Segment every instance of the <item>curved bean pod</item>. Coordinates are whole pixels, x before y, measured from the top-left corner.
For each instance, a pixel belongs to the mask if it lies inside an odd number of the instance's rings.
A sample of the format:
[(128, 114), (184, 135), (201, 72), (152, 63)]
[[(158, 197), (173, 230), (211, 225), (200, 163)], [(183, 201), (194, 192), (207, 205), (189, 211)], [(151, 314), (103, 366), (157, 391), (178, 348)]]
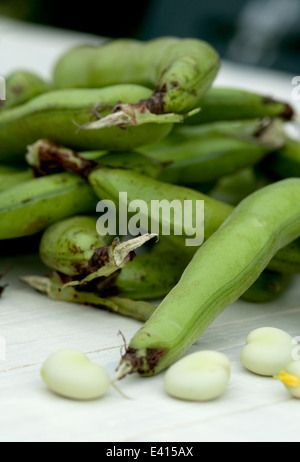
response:
[[(173, 162), (166, 166), (159, 178), (162, 181), (184, 185), (190, 185), (217, 180), (222, 177), (238, 171), (243, 168), (254, 166), (271, 152), (278, 143), (282, 145), (284, 141), (284, 136), (280, 140), (276, 132), (273, 145), (264, 142), (263, 138), (257, 137), (243, 139), (239, 137), (229, 136), (222, 136), (189, 141), (180, 145), (182, 155), (181, 159), (176, 156), (176, 150), (170, 150), (169, 156), (174, 155)], [(271, 133), (275, 127), (270, 125), (269, 129)]]
[(294, 111), (289, 103), (276, 100), (268, 96), (249, 91), (233, 88), (213, 87), (204, 95), (200, 103), (201, 111), (191, 118), (186, 120), (186, 124), (196, 125), (211, 122), (218, 121), (246, 119), (268, 117), (280, 117), (286, 120), (291, 120), (294, 116)]
[(92, 257), (96, 249), (110, 245), (114, 237), (106, 236), (101, 236), (97, 233), (96, 226), (98, 217), (79, 215), (62, 220), (47, 228), (42, 237), (40, 243), (39, 254), (41, 259), (47, 266), (68, 276), (73, 276), (78, 275), (82, 272), (84, 267)]
[[(184, 124), (178, 124), (174, 126), (170, 134), (163, 139), (143, 147), (141, 151), (157, 159), (165, 160), (169, 160), (173, 150), (175, 159), (183, 159), (184, 155), (179, 145), (184, 143), (209, 139), (217, 139), (224, 136), (233, 137), (240, 139), (258, 138), (267, 144), (273, 145), (273, 144), (281, 146), (283, 137), (285, 142), (286, 137), (284, 131), (284, 125), (280, 119), (276, 118), (267, 118), (263, 119), (257, 119), (221, 121), (192, 126)], [(268, 129), (271, 126), (277, 129), (270, 132)], [(274, 137), (275, 134), (279, 136)]]
[[(140, 300), (157, 300), (167, 295), (179, 281), (188, 263), (184, 258), (178, 258), (174, 251), (170, 252), (159, 252), (159, 246), (151, 251), (153, 252), (138, 256), (118, 274), (107, 294), (117, 294), (121, 297)], [(268, 303), (277, 300), (284, 294), (288, 287), (291, 280), (291, 275), (265, 270), (253, 284), (241, 297), (241, 299), (251, 303)]]
[(173, 251), (166, 250), (162, 242), (158, 242), (150, 252), (142, 255), (139, 255), (118, 274), (110, 289), (109, 293), (136, 300), (157, 300), (167, 295), (172, 288), (176, 285), (189, 261)]
[(288, 274), (300, 274), (300, 239), (298, 238), (287, 246), (283, 248), (277, 253), (275, 258), (273, 258), (269, 265), (269, 269), (274, 271), (281, 272)]
[(99, 116), (94, 114), (96, 106), (98, 113), (102, 116), (110, 112), (116, 102), (120, 100), (130, 103), (134, 103), (150, 95), (151, 91), (144, 87), (133, 85), (119, 85), (100, 89), (77, 89), (52, 91), (37, 97), (22, 106), (4, 111), (0, 115), (0, 162), (7, 163), (25, 162), (26, 147), (41, 138), (48, 138), (57, 143), (79, 150), (99, 149), (104, 150), (131, 150), (159, 139), (168, 134), (172, 127), (172, 123), (159, 118), (164, 116), (153, 116), (153, 123), (137, 126), (130, 126), (125, 129), (120, 126), (110, 126), (105, 128), (93, 130), (85, 130), (84, 127), (78, 128), (76, 124), (83, 125), (94, 119), (98, 120)]
[[(215, 231), (220, 226), (230, 213), (233, 208), (229, 205), (225, 204), (215, 200), (206, 195), (194, 190), (180, 186), (168, 184), (145, 176), (136, 172), (120, 169), (99, 168), (92, 171), (89, 176), (88, 179), (98, 197), (103, 200), (108, 198), (117, 204), (119, 200), (119, 193), (126, 190), (128, 203), (138, 198), (143, 200), (147, 204), (149, 212), (151, 209), (151, 201), (155, 200), (162, 201), (164, 200), (170, 203), (175, 199), (179, 200), (183, 204), (183, 200), (191, 200), (194, 204), (196, 200), (205, 200), (206, 211), (205, 218), (205, 238), (211, 236)], [(171, 236), (174, 232), (175, 223), (174, 217), (170, 216), (170, 228)], [(181, 236), (174, 236), (179, 238), (184, 243), (182, 236), (188, 237), (184, 228)], [(160, 225), (167, 224), (166, 217), (162, 216), (160, 220)], [(145, 218), (150, 220), (148, 213)]]
[(270, 184), (270, 180), (257, 174), (254, 168), (246, 168), (229, 175), (227, 175), (219, 179), (218, 181), (209, 193), (210, 196), (216, 199), (230, 204), (236, 206), (241, 200), (262, 187)]
[(156, 178), (160, 175), (166, 165), (159, 161), (137, 151), (127, 152), (90, 151), (76, 152), (73, 150), (54, 143), (46, 139), (42, 139), (29, 146), (26, 156), (27, 163), (31, 165), (36, 173), (41, 176), (60, 171), (70, 171), (78, 174), (83, 177), (87, 177), (90, 172), (99, 165), (108, 167), (130, 169), (151, 177)]
[(122, 242), (116, 237), (101, 233), (97, 224), (97, 219), (93, 216), (82, 216), (78, 215), (61, 221), (50, 226), (43, 235), (41, 240), (39, 253), (42, 260), (46, 265), (65, 276), (67, 276), (65, 282), (68, 286), (78, 286), (78, 290), (86, 289), (90, 283), (97, 284), (92, 286), (92, 290), (97, 291), (100, 295), (110, 283), (108, 277), (125, 267), (135, 256), (135, 250), (146, 242), (154, 237), (154, 235), (145, 234), (141, 236)]
[[(173, 247), (163, 240), (154, 245), (150, 251), (137, 256), (111, 278), (102, 279), (84, 287), (85, 293), (89, 287), (89, 293), (100, 297), (116, 295), (123, 298), (136, 300), (157, 299), (164, 297), (178, 282), (189, 261), (182, 253), (179, 258)], [(44, 263), (53, 270), (76, 279), (86, 272), (89, 262), (97, 250), (102, 247), (103, 251), (99, 255), (105, 256), (104, 251), (111, 242), (113, 237), (100, 235), (96, 230), (97, 216), (76, 216), (61, 221), (49, 227), (44, 233), (40, 242), (39, 254)], [(277, 299), (285, 290), (289, 281), (289, 277), (280, 273), (265, 271), (249, 290), (241, 297), (246, 300), (257, 303), (265, 302)], [(93, 258), (94, 268), (97, 261), (101, 264), (101, 259)], [(85, 300), (82, 294), (80, 300)]]
[[(165, 241), (157, 243), (151, 251), (143, 255), (139, 255), (116, 275), (116, 280), (111, 282), (107, 294), (116, 294), (121, 297), (124, 297), (136, 300), (157, 300), (167, 295), (179, 281), (185, 269), (189, 262), (181, 253), (179, 259), (173, 248), (166, 249)], [(257, 280), (241, 297), (242, 300), (253, 303), (266, 303), (274, 301), (281, 297), (288, 287), (291, 280), (291, 275), (265, 270)]]
[(253, 303), (266, 303), (274, 301), (280, 298), (286, 290), (289, 285), (291, 281), (291, 275), (285, 273), (281, 273), (268, 270), (265, 270), (261, 275), (254, 283), (241, 297), (245, 301)]
[[(102, 168), (94, 170), (97, 165), (95, 161), (88, 161), (79, 157), (76, 152), (60, 146), (54, 145), (46, 140), (40, 140), (29, 148), (27, 160), (40, 174), (47, 174), (49, 169), (58, 167), (76, 172), (91, 180), (100, 199), (112, 198), (116, 203), (118, 199), (118, 194), (123, 191), (127, 191), (130, 184), (130, 191), (128, 197), (129, 201), (134, 200), (138, 197), (144, 200), (149, 207), (153, 198), (157, 197), (156, 200), (163, 201), (166, 197), (170, 201), (177, 198), (183, 203), (185, 199), (195, 200), (204, 200), (206, 208), (205, 227), (205, 238), (209, 237), (221, 224), (220, 219), (213, 216), (214, 212), (223, 220), (233, 210), (233, 206), (215, 200), (208, 196), (193, 190), (174, 185), (170, 188), (166, 183), (149, 178), (136, 172), (117, 169), (106, 169), (106, 176), (103, 176)], [(269, 266), (271, 270), (288, 273), (300, 273), (300, 239), (288, 247), (280, 250)], [(171, 235), (168, 239), (180, 247), (182, 254), (189, 258), (194, 254), (195, 248), (185, 246), (183, 239)], [(132, 157), (129, 163), (132, 169), (144, 170), (145, 166), (149, 167), (147, 158), (141, 164)], [(252, 177), (250, 188), (246, 195), (265, 185), (264, 183), (259, 184), (255, 181), (254, 187)], [(122, 164), (122, 156), (118, 156), (116, 166)], [(109, 191), (105, 192), (105, 188), (110, 182)], [(109, 156), (100, 157), (100, 161), (106, 157), (111, 158)], [(163, 226), (163, 221), (159, 224)], [(127, 166), (128, 162), (124, 161)]]
[(153, 95), (147, 99), (146, 106), (149, 111), (156, 114), (169, 112), (184, 113), (196, 107), (200, 99), (210, 87), (219, 70), (220, 62), (217, 52), (206, 42), (195, 39), (181, 39), (173, 37), (164, 37), (144, 42), (140, 42), (136, 40), (124, 39), (108, 41), (96, 47), (90, 46), (75, 47), (63, 54), (56, 64), (53, 75), (55, 85), (59, 88), (86, 87), (102, 87), (122, 83), (132, 83), (147, 86), (154, 89)]
[[(230, 205), (212, 198), (202, 193), (186, 187), (168, 184), (142, 175), (135, 172), (118, 169), (99, 168), (93, 171), (89, 176), (89, 180), (96, 193), (100, 199), (110, 199), (117, 203), (119, 199), (119, 193), (123, 191), (127, 191), (128, 202), (139, 198), (146, 202), (150, 211), (151, 206), (151, 200), (157, 200), (161, 201), (165, 199), (170, 202), (175, 199), (179, 200), (183, 203), (184, 200), (205, 200), (205, 221), (204, 234), (205, 240), (214, 234), (235, 208)], [(300, 239), (289, 246), (282, 248), (271, 261), (270, 268), (275, 271), (300, 274)], [(198, 247), (186, 247), (185, 242), (182, 236), (173, 236), (173, 222), (171, 222), (171, 235), (161, 237), (173, 243), (177, 252), (179, 252), (187, 257), (192, 258)], [(161, 218), (160, 225), (164, 224), (164, 217)]]
[(12, 239), (20, 237), (27, 236), (40, 232), (46, 228), (51, 224), (73, 215), (84, 213), (94, 212), (97, 204), (97, 199), (93, 192), (92, 188), (81, 178), (71, 173), (60, 173), (62, 174), (52, 175), (46, 177), (36, 178), (12, 187), (5, 191), (0, 192), (0, 239)]
[(10, 166), (4, 165), (0, 165), (0, 191), (3, 191), (11, 187), (34, 178), (34, 174), (32, 169), (19, 167)]
[(176, 126), (171, 133), (159, 142), (140, 148), (140, 151), (156, 160), (167, 163), (159, 177), (162, 181), (184, 185), (198, 185), (217, 180), (223, 176), (231, 174), (244, 168), (256, 165), (271, 152), (282, 147), (285, 143), (286, 137), (282, 122), (277, 119), (260, 121), (262, 120), (241, 121), (205, 124), (201, 126)]
[(46, 82), (39, 76), (29, 71), (23, 70), (17, 70), (7, 76), (5, 80), (6, 84), (6, 101), (0, 101), (0, 111), (10, 108), (18, 106), (43, 93), (50, 91), (51, 87), (50, 83)]
[(261, 171), (273, 180), (276, 181), (280, 179), (291, 177), (300, 177), (300, 143), (297, 139), (287, 138), (282, 148), (279, 149), (269, 155), (258, 165), (258, 169)]
[(129, 373), (137, 372), (142, 375), (153, 375), (166, 368), (182, 356), (224, 309), (236, 300), (255, 282), (277, 251), (300, 236), (300, 179), (289, 179), (270, 185), (251, 195), (238, 206), (221, 227), (198, 251), (186, 269), (180, 281), (162, 302), (153, 315), (132, 338), (118, 369), (118, 378), (124, 377)]
[(90, 306), (101, 309), (104, 309), (117, 314), (135, 319), (144, 323), (152, 315), (156, 308), (154, 305), (142, 300), (134, 300), (117, 296), (102, 296), (95, 292), (91, 292), (79, 291), (72, 287), (65, 287), (65, 282), (61, 275), (55, 272), (53, 272), (50, 277), (32, 276), (25, 276), (20, 278), (21, 281), (38, 291), (46, 295), (53, 300), (81, 304), (79, 305)]

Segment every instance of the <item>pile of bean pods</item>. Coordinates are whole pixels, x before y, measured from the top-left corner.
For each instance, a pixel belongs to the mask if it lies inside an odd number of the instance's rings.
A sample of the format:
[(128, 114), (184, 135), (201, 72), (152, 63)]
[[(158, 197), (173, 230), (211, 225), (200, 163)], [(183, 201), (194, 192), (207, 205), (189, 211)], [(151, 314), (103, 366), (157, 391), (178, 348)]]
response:
[[(0, 108), (0, 247), (11, 248), (33, 239), (37, 243), (40, 258), (51, 271), (50, 275), (24, 275), (22, 281), (53, 299), (103, 308), (142, 321), (142, 326), (130, 341), (118, 367), (117, 377), (122, 378), (133, 371), (145, 376), (155, 374), (176, 362), (224, 309), (239, 298), (255, 303), (270, 302), (281, 296), (287, 288), (294, 274), (300, 274), (300, 142), (288, 135), (286, 125), (295, 123), (296, 113), (289, 103), (276, 100), (276, 95), (264, 95), (239, 89), (215, 87), (214, 82), (220, 68), (219, 53), (209, 44), (201, 40), (164, 37), (145, 42), (128, 39), (110, 40), (99, 46), (79, 46), (69, 50), (58, 59), (49, 83), (28, 71), (16, 71), (6, 78), (7, 98)], [(171, 217), (169, 236), (146, 233), (122, 240), (117, 229), (111, 234), (99, 233), (97, 207), (99, 200), (112, 200), (118, 208), (120, 192), (126, 192), (128, 201), (142, 200), (150, 206), (151, 201), (205, 201), (204, 243), (198, 247), (186, 246), (184, 232), (175, 234), (175, 223)], [(141, 211), (144, 220), (151, 220), (146, 212)], [(160, 216), (160, 227), (164, 226), (164, 216)], [(153, 301), (163, 299), (158, 308)], [(143, 245), (143, 252), (135, 251)]]

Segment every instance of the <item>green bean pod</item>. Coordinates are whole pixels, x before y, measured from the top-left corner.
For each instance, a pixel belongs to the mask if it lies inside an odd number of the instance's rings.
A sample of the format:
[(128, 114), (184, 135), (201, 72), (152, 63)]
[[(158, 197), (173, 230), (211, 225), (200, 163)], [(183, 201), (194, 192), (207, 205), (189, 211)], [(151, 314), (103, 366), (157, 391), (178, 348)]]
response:
[[(161, 160), (167, 160), (168, 154), (170, 162), (164, 169), (159, 179), (168, 183), (173, 183), (185, 185), (190, 185), (217, 180), (222, 177), (238, 171), (244, 168), (254, 166), (267, 156), (267, 154), (284, 144), (285, 136), (280, 126), (272, 123), (252, 137), (248, 136), (242, 137), (238, 135), (223, 135), (193, 139), (180, 144), (177, 148), (171, 148), (169, 152), (165, 152)], [(148, 155), (152, 155), (149, 151)]]
[(34, 178), (34, 174), (32, 169), (5, 165), (0, 165), (0, 191), (3, 191), (11, 187)]
[(284, 144), (280, 149), (276, 150), (266, 157), (258, 166), (258, 170), (262, 172), (269, 177), (274, 181), (285, 178), (292, 177), (300, 177), (300, 141), (292, 138), (287, 138)]
[(275, 301), (279, 299), (286, 291), (291, 281), (291, 275), (285, 273), (281, 273), (268, 270), (264, 270), (260, 276), (254, 283), (241, 297), (242, 300), (253, 303), (267, 303)]
[[(90, 292), (100, 297), (115, 295), (119, 297), (135, 300), (158, 299), (167, 295), (170, 290), (177, 284), (185, 268), (189, 262), (182, 254), (179, 259), (172, 247), (168, 246), (164, 240), (154, 245), (151, 251), (137, 256), (111, 278), (90, 286)], [(77, 277), (86, 271), (87, 266), (96, 250), (111, 244), (113, 237), (100, 235), (96, 230), (97, 216), (76, 216), (61, 221), (49, 227), (44, 233), (41, 239), (39, 253), (42, 260), (49, 268), (66, 276)], [(289, 277), (280, 273), (265, 271), (253, 285), (242, 297), (246, 300), (259, 303), (275, 300), (282, 294), (286, 287)]]
[[(143, 152), (128, 152), (112, 153), (100, 152), (97, 158), (97, 151), (76, 153), (71, 150), (61, 146), (57, 146), (53, 143), (46, 140), (40, 140), (29, 147), (29, 153), (28, 162), (39, 169), (40, 174), (42, 163), (45, 170), (54, 164), (54, 159), (58, 164), (60, 159), (63, 168), (70, 169), (73, 156), (74, 166), (80, 168), (81, 158), (111, 167), (120, 167), (134, 170), (169, 183), (174, 183), (187, 186), (202, 185), (206, 184), (210, 185), (219, 178), (249, 166), (255, 165), (271, 151), (282, 146), (285, 140), (285, 134), (280, 123), (276, 120), (266, 123), (256, 122), (249, 123), (244, 127), (242, 123), (239, 131), (231, 134), (229, 130), (239, 130), (235, 127), (217, 131), (212, 127), (210, 132), (203, 135), (199, 130), (178, 130), (153, 145), (138, 149)], [(250, 136), (250, 125), (253, 133)], [(67, 162), (63, 162), (63, 158), (67, 158)], [(82, 169), (86, 168), (83, 161)], [(191, 129), (196, 127), (184, 127)], [(49, 160), (51, 156), (51, 165)]]
[(117, 274), (115, 280), (112, 284), (108, 292), (119, 296), (135, 300), (157, 300), (167, 295), (172, 288), (177, 284), (188, 262), (183, 255), (178, 255), (174, 252), (165, 251), (158, 242), (150, 252), (138, 256)]
[(42, 139), (27, 147), (26, 159), (28, 163), (38, 175), (46, 175), (50, 173), (61, 171), (69, 171), (77, 173), (83, 177), (87, 176), (91, 170), (95, 168), (99, 165), (115, 168), (121, 168), (133, 170), (148, 176), (155, 178), (159, 176), (165, 167), (164, 163), (161, 162), (137, 151), (128, 152), (88, 151), (78, 152), (60, 145), (54, 143), (46, 139)]
[(10, 108), (18, 106), (25, 103), (31, 99), (43, 93), (50, 91), (51, 87), (51, 84), (43, 80), (41, 77), (34, 73), (26, 70), (17, 70), (8, 75), (5, 80), (6, 86), (6, 100), (0, 102), (0, 111)]
[[(125, 297), (135, 300), (157, 300), (166, 296), (175, 286), (179, 281), (186, 267), (189, 262), (185, 261), (182, 255), (178, 256), (175, 252), (162, 252), (156, 250), (144, 255), (139, 255), (116, 276), (116, 280), (112, 282), (107, 292), (109, 294), (116, 294), (121, 297)], [(267, 303), (275, 301), (281, 297), (286, 291), (291, 280), (291, 274), (274, 272), (269, 270), (264, 270), (260, 276), (252, 285), (241, 297), (242, 300), (253, 303)]]
[(179, 359), (203, 333), (212, 322), (232, 303), (240, 297), (255, 282), (279, 249), (300, 237), (300, 179), (288, 179), (270, 185), (249, 196), (239, 204), (218, 231), (202, 245), (184, 272), (179, 282), (162, 302), (152, 316), (132, 338), (118, 368), (117, 377), (121, 378), (130, 373), (136, 372), (145, 376), (154, 375), (166, 368)]
[[(185, 255), (176, 253), (175, 249), (168, 245), (166, 241), (162, 240), (155, 244), (150, 252), (138, 256), (117, 274), (108, 291), (108, 294), (117, 294), (122, 297), (141, 300), (157, 300), (166, 296), (179, 281), (185, 269), (190, 261)], [(254, 303), (265, 303), (274, 301), (281, 297), (287, 289), (291, 280), (290, 274), (276, 272), (266, 269), (254, 283), (241, 297), (243, 300)]]
[[(150, 157), (139, 152), (111, 152), (97, 159), (97, 161), (100, 165), (112, 168), (120, 168), (125, 169), (132, 170), (147, 176), (154, 178), (158, 178), (161, 174), (165, 167), (165, 163), (159, 161)], [(78, 154), (81, 156), (81, 153)]]
[(129, 39), (109, 40), (98, 46), (84, 46), (76, 47), (63, 54), (56, 64), (53, 75), (53, 79), (57, 88), (92, 87), (101, 87), (123, 83), (130, 83), (142, 85), (152, 88), (155, 92), (146, 100), (146, 106), (149, 111), (156, 114), (169, 112), (184, 113), (196, 107), (201, 98), (211, 86), (219, 70), (220, 62), (217, 52), (207, 43), (200, 40), (187, 38), (183, 39), (172, 37), (163, 37), (145, 42)]
[[(173, 185), (162, 182), (131, 171), (116, 169), (101, 168), (93, 171), (89, 176), (89, 180), (97, 196), (102, 200), (106, 199), (113, 200), (117, 205), (119, 200), (119, 193), (123, 191), (127, 192), (128, 203), (138, 198), (143, 200), (147, 204), (149, 213), (151, 209), (151, 201), (156, 200), (161, 201), (166, 200), (170, 203), (175, 199), (179, 200), (183, 205), (185, 200), (192, 200), (194, 205), (196, 200), (204, 200), (205, 206), (205, 215), (204, 238), (205, 240), (214, 234), (234, 209), (234, 207), (195, 190), (181, 186)], [(272, 269), (276, 271), (300, 274), (300, 240), (296, 240), (293, 244), (279, 250), (275, 257), (270, 264)], [(184, 237), (186, 237), (184, 229), (182, 235), (174, 236), (174, 222), (171, 216), (170, 227), (170, 236), (161, 236), (160, 238), (173, 243), (176, 251), (191, 258), (197, 250), (197, 247), (186, 247)], [(165, 220), (168, 220), (168, 216), (161, 215), (160, 230), (164, 226)]]
[(201, 111), (191, 118), (186, 120), (187, 124), (195, 125), (218, 121), (234, 120), (269, 117), (279, 117), (286, 120), (291, 120), (294, 116), (294, 110), (289, 103), (276, 100), (268, 96), (236, 88), (213, 87), (204, 95), (200, 103)]
[(250, 194), (271, 182), (269, 179), (257, 174), (254, 168), (246, 168), (229, 175), (227, 175), (219, 179), (209, 193), (210, 196), (216, 199), (230, 204), (235, 206), (242, 200)]
[[(173, 248), (164, 241), (156, 243), (150, 251), (137, 256), (111, 277), (105, 277), (86, 285), (78, 291), (78, 286), (71, 289), (65, 286), (68, 276), (75, 279), (86, 271), (87, 266), (99, 247), (105, 249), (112, 241), (112, 237), (99, 235), (96, 230), (97, 222), (97, 216), (76, 216), (61, 221), (49, 227), (44, 233), (41, 239), (39, 251), (42, 261), (55, 272), (48, 278), (45, 293), (53, 299), (92, 305), (97, 306), (102, 306), (104, 297), (110, 299), (106, 302), (108, 307), (112, 304), (111, 297), (118, 297), (117, 305), (126, 300), (132, 310), (132, 317), (145, 321), (145, 310), (146, 304), (142, 305), (141, 314), (134, 310), (140, 305), (131, 305), (130, 300), (157, 300), (167, 295), (178, 282), (189, 261), (181, 254), (179, 259)], [(265, 270), (255, 283), (240, 298), (253, 303), (264, 303), (276, 300), (284, 293), (290, 280), (288, 275)], [(46, 279), (32, 276), (26, 279), (27, 283), (34, 287)], [(93, 261), (94, 267), (97, 261), (94, 257)], [(153, 313), (154, 309), (149, 313), (149, 317)], [(126, 316), (131, 316), (129, 311)]]
[(93, 292), (86, 292), (82, 291), (78, 292), (74, 287), (65, 287), (65, 282), (63, 277), (59, 274), (55, 272), (48, 277), (34, 276), (24, 276), (20, 278), (21, 281), (38, 291), (46, 295), (51, 299), (57, 301), (61, 301), (79, 304), (85, 306), (90, 306), (106, 310), (117, 314), (135, 319), (144, 323), (152, 315), (156, 308), (154, 305), (142, 300), (133, 300), (118, 296), (102, 297), (98, 294)]
[(51, 224), (73, 215), (84, 213), (95, 212), (97, 203), (97, 199), (92, 189), (89, 184), (78, 176), (71, 173), (61, 173), (54, 175), (33, 179), (12, 187), (4, 191), (0, 192), (0, 239), (11, 239), (28, 236), (33, 234), (38, 233), (46, 228)]
[(97, 217), (91, 216), (78, 215), (60, 221), (52, 225), (44, 232), (40, 242), (39, 255), (44, 264), (53, 269), (68, 276), (75, 276), (80, 275), (89, 261), (92, 257), (96, 249), (110, 245), (114, 237), (102, 236), (96, 231)]
[(180, 160), (184, 158), (184, 154), (179, 146), (182, 144), (206, 140), (217, 139), (224, 137), (231, 137), (244, 140), (259, 139), (266, 144), (272, 146), (275, 144), (281, 146), (286, 139), (285, 128), (283, 122), (278, 118), (266, 118), (262, 119), (233, 120), (213, 122), (195, 126), (183, 124), (179, 124), (175, 125), (169, 135), (158, 141), (142, 147), (140, 151), (156, 159), (163, 160), (172, 160), (172, 158)]
[[(117, 101), (121, 100), (130, 103), (134, 103), (150, 95), (151, 91), (147, 88), (135, 85), (118, 85), (101, 89), (77, 89), (52, 91), (37, 97), (22, 106), (4, 111), (0, 115), (0, 163), (15, 163), (25, 161), (26, 147), (41, 138), (47, 138), (54, 142), (82, 151), (92, 149), (118, 151), (131, 150), (159, 139), (168, 134), (172, 128), (174, 119), (171, 115), (153, 116), (152, 123), (136, 126), (107, 126), (101, 129), (87, 130), (85, 124), (109, 113)], [(182, 120), (180, 115), (175, 117), (176, 122)], [(97, 106), (97, 114), (94, 113)]]
[[(52, 225), (44, 232), (40, 241), (39, 254), (44, 264), (55, 271), (74, 280), (78, 280), (85, 276), (92, 260), (93, 272), (97, 266), (97, 261), (101, 265), (107, 264), (107, 258), (103, 260), (115, 236), (105, 235), (97, 230), (97, 215), (88, 216), (78, 215), (61, 221)], [(146, 299), (156, 299), (166, 295), (178, 281), (188, 261), (183, 255), (179, 260), (173, 249), (165, 242), (159, 242), (152, 247), (151, 251), (135, 256), (131, 250), (130, 261), (126, 261), (121, 270), (116, 272), (113, 278), (104, 277), (89, 285), (85, 283), (84, 290), (90, 287), (90, 291), (100, 296), (113, 295), (137, 300)], [(81, 293), (83, 288), (79, 288)], [(102, 249), (100, 253), (98, 249)]]
[(297, 239), (291, 243), (287, 246), (283, 248), (276, 254), (276, 258), (272, 259), (269, 265), (269, 269), (276, 272), (280, 272), (288, 274), (300, 274), (300, 239)]
[[(234, 207), (217, 200), (191, 189), (173, 185), (170, 189), (166, 183), (149, 178), (137, 172), (117, 169), (105, 169), (105, 175), (103, 175), (103, 168), (95, 168), (95, 161), (87, 161), (79, 157), (76, 152), (66, 148), (54, 145), (46, 140), (41, 140), (30, 147), (27, 158), (30, 164), (41, 174), (47, 174), (49, 168), (65, 168), (80, 174), (91, 180), (100, 199), (108, 199), (118, 202), (118, 194), (123, 191), (127, 191), (129, 201), (139, 198), (146, 202), (149, 211), (153, 199), (162, 202), (165, 198), (170, 202), (175, 199), (179, 200), (183, 205), (186, 198), (194, 201), (205, 200), (205, 239), (218, 229), (223, 219), (227, 217)], [(289, 273), (300, 273), (300, 239), (291, 245), (280, 250), (270, 264), (270, 269), (280, 272)], [(181, 248), (181, 253), (191, 258), (197, 249), (192, 247), (187, 248), (183, 239), (177, 236), (168, 236), (166, 238)], [(265, 186), (264, 182), (258, 182), (251, 177), (251, 183), (243, 197), (259, 188)], [(134, 159), (134, 155), (130, 162), (131, 169), (140, 168), (141, 164)], [(171, 223), (170, 232), (174, 232), (174, 223)], [(160, 230), (164, 225), (163, 216), (160, 225)], [(118, 156), (118, 163), (122, 163), (121, 156)], [(148, 163), (142, 162), (143, 168)], [(130, 184), (129, 193), (128, 188)]]
[[(103, 167), (92, 171), (88, 177), (89, 181), (98, 197), (102, 200), (109, 199), (118, 205), (119, 199), (119, 193), (123, 191), (127, 193), (127, 199), (128, 203), (137, 199), (142, 199), (147, 205), (147, 212), (141, 211), (141, 216), (144, 215), (145, 219), (151, 227), (150, 219), (151, 201), (168, 201), (169, 204), (174, 200), (178, 200), (183, 204), (185, 200), (191, 200), (195, 206), (197, 200), (204, 200), (206, 208), (205, 221), (205, 238), (211, 236), (227, 217), (230, 213), (233, 207), (215, 200), (206, 195), (194, 190), (180, 186), (168, 184), (151, 178), (133, 171), (120, 169), (117, 168), (113, 169)], [(169, 218), (163, 213), (160, 217), (160, 228), (169, 223)], [(170, 220), (170, 230), (172, 236), (177, 223), (171, 215)], [(193, 230), (181, 229), (182, 234), (178, 237), (184, 242), (182, 237), (193, 236), (187, 233)]]
[[(138, 256), (117, 274), (115, 281), (111, 284), (108, 294), (117, 294), (122, 297), (141, 300), (157, 300), (166, 296), (179, 281), (190, 260), (183, 254), (178, 255), (174, 248), (168, 247), (165, 241), (161, 241), (154, 245), (150, 252)], [(245, 293), (241, 297), (241, 299), (252, 303), (265, 303), (274, 301), (280, 298), (286, 292), (291, 280), (291, 274), (277, 272), (266, 269)]]
[(102, 232), (97, 225), (97, 218), (93, 216), (81, 216), (79, 215), (66, 219), (54, 224), (47, 229), (43, 235), (41, 240), (39, 253), (42, 260), (47, 266), (70, 278), (66, 278), (65, 283), (69, 286), (77, 286), (78, 290), (84, 289), (96, 280), (97, 294), (103, 292), (106, 285), (111, 283), (109, 277), (116, 272), (124, 268), (135, 256), (135, 250), (155, 236), (147, 234), (122, 242), (118, 238)]

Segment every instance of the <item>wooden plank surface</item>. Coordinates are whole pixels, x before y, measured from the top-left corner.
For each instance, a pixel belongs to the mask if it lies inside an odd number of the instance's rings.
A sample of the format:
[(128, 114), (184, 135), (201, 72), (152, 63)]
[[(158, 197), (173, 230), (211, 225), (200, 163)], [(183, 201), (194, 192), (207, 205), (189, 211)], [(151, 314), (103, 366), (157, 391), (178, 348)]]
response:
[[(65, 303), (51, 301), (27, 287), (18, 280), (21, 275), (45, 274), (46, 270), (35, 253), (16, 257), (0, 257), (0, 273), (10, 266), (10, 271), (4, 281), (10, 283), (0, 302), (0, 337), (6, 341), (6, 357), (0, 359), (0, 441), (59, 441), (148, 442), (239, 441), (299, 441), (299, 420), (300, 402), (291, 398), (282, 385), (276, 380), (255, 376), (244, 369), (238, 359), (247, 335), (254, 328), (265, 326), (279, 327), (294, 336), (300, 336), (299, 318), (300, 310), (300, 277), (295, 277), (289, 290), (280, 301), (262, 306), (239, 301), (228, 308), (210, 327), (189, 351), (212, 349), (227, 353), (232, 365), (232, 374), (228, 389), (219, 400), (207, 403), (189, 403), (170, 398), (163, 390), (163, 373), (153, 378), (129, 377), (117, 384), (130, 399), (123, 398), (113, 387), (104, 398), (93, 402), (81, 403), (61, 399), (48, 391), (40, 377), (40, 369), (43, 362), (52, 352), (65, 348), (76, 348), (86, 353), (90, 359), (103, 366), (113, 376), (119, 361), (123, 342), (120, 331), (128, 341), (140, 326), (139, 322), (96, 309)], [(26, 49), (28, 67), (48, 73), (55, 58), (63, 49), (80, 41), (83, 37), (76, 34), (7, 23), (0, 18), (0, 76), (21, 64)], [(270, 92), (289, 99), (291, 90), (290, 76), (241, 68), (225, 62), (218, 83)], [(35, 57), (42, 57), (38, 63)]]

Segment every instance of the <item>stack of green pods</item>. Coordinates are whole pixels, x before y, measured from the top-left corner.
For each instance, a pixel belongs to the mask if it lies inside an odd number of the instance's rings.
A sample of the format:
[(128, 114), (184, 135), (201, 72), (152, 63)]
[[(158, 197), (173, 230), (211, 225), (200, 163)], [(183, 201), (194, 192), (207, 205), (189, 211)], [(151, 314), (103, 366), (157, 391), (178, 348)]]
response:
[[(31, 236), (37, 242), (40, 259), (51, 272), (47, 275), (22, 276), (24, 282), (53, 299), (101, 308), (142, 321), (142, 327), (131, 340), (118, 368), (118, 378), (134, 372), (144, 375), (156, 374), (180, 358), (222, 311), (237, 299), (260, 304), (274, 301), (287, 292), (293, 276), (300, 273), (300, 142), (288, 136), (286, 127), (296, 119), (295, 111), (288, 102), (247, 90), (217, 87), (213, 85), (221, 67), (217, 51), (209, 44), (198, 39), (164, 37), (144, 42), (128, 39), (110, 40), (99, 46), (78, 46), (65, 52), (56, 62), (49, 82), (23, 69), (6, 77), (7, 99), (0, 109), (0, 239), (9, 247)], [(186, 246), (186, 238), (191, 237), (184, 226), (179, 231), (174, 217), (159, 216), (158, 230), (141, 229), (138, 236), (120, 231), (117, 220), (112, 234), (99, 219), (99, 201), (112, 201), (118, 213), (121, 193), (126, 193), (128, 202), (141, 201), (148, 206), (139, 212), (140, 221), (151, 225), (151, 201), (177, 201), (183, 209), (187, 200), (194, 206), (204, 200), (204, 242), (194, 246)], [(167, 224), (170, 230), (169, 235), (161, 232)]]

